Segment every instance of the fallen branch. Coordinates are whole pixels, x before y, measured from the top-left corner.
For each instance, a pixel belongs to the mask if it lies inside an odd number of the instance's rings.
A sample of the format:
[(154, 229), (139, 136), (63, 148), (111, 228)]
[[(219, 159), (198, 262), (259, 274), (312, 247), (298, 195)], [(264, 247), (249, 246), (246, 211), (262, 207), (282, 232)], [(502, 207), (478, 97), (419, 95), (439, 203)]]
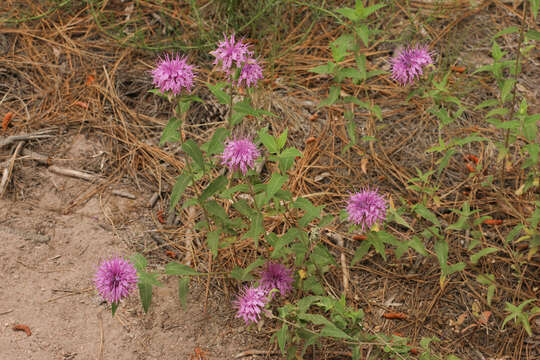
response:
[(60, 167), (53, 165), (48, 167), (48, 170), (54, 173), (61, 175), (77, 178), (89, 181), (93, 181), (98, 179), (101, 178), (97, 175), (79, 171), (71, 169)]
[(18, 143), (16, 148), (12, 156), (9, 161), (8, 165), (3, 171), (2, 175), (2, 179), (0, 182), (0, 198), (3, 196), (12, 173), (13, 168), (15, 160), (22, 148), (24, 144), (24, 141), (22, 141)]
[(18, 141), (22, 141), (47, 138), (54, 136), (47, 133), (49, 133), (55, 129), (46, 129), (36, 132), (37, 133), (23, 134), (9, 136), (6, 138), (0, 138), (0, 147), (2, 147), (13, 143)]
[(136, 199), (136, 196), (130, 193), (120, 190), (112, 190), (112, 194), (117, 196), (126, 198), (134, 200)]

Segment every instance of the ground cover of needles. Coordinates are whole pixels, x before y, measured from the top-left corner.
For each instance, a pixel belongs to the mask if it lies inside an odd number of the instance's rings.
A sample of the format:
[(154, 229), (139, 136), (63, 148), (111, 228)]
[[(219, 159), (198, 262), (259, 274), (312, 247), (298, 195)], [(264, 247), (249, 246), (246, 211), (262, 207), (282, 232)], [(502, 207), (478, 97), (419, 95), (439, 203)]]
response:
[[(539, 0), (398, 1), (196, 0), (185, 2), (168, 0), (7, 0), (0, 3), (0, 352), (5, 359), (537, 359), (540, 355), (540, 194)], [(168, 70), (155, 70), (173, 60), (189, 77), (167, 83)], [(109, 271), (122, 272), (125, 289), (114, 294), (108, 290)], [(234, 51), (244, 54), (227, 67), (224, 40), (241, 43)]]

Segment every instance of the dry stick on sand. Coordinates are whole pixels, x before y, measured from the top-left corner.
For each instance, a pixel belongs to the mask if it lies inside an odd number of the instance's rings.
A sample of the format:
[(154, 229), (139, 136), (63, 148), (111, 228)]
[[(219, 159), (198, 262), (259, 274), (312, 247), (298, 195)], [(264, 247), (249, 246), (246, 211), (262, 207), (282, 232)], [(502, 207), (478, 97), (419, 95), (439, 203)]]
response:
[(26, 134), (21, 134), (17, 135), (9, 136), (6, 138), (0, 138), (0, 147), (2, 147), (18, 141), (22, 141), (47, 138), (54, 136), (49, 134), (51, 132), (56, 130), (52, 127), (51, 129), (47, 129), (39, 131), (34, 133)]
[(89, 181), (92, 181), (97, 179), (100, 177), (97, 175), (70, 169), (61, 167), (54, 165), (48, 167), (48, 170), (54, 173), (61, 175), (77, 178)]
[(9, 165), (3, 170), (2, 178), (0, 184), (0, 198), (2, 197), (7, 187), (8, 182), (12, 172), (15, 160), (22, 148), (24, 144), (24, 141), (22, 141), (18, 143), (16, 148), (12, 156), (9, 161)]

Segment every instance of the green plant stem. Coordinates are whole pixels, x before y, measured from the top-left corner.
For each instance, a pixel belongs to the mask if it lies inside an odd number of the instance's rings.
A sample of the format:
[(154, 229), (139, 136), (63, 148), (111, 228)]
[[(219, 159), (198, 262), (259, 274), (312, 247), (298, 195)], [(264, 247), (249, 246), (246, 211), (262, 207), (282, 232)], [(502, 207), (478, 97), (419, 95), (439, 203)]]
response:
[[(517, 85), (520, 72), (520, 67), (521, 47), (524, 39), (524, 35), (526, 23), (525, 18), (527, 5), (524, 1), (523, 5), (522, 20), (520, 34), (517, 47), (516, 64), (514, 82), (512, 92), (512, 100), (510, 110), (508, 116), (508, 121), (511, 121), (514, 116), (515, 112), (515, 107), (517, 95)], [(501, 186), (503, 186), (504, 176), (505, 171), (508, 159), (507, 159), (509, 150), (504, 158), (502, 167), (501, 172)], [(509, 141), (510, 129), (508, 128), (505, 135), (505, 143), (504, 147), (507, 151), (509, 146)]]
[(251, 182), (251, 181), (248, 180), (248, 182), (250, 190), (250, 195), (252, 196), (253, 200), (254, 206), (257, 212), (261, 212), (261, 208), (260, 210), (256, 201), (256, 196), (253, 185)]
[(227, 129), (231, 130), (228, 128), (232, 127), (232, 122), (233, 104), (234, 88), (233, 84), (233, 80), (231, 79), (230, 85), (229, 96), (230, 96), (229, 103), (229, 111), (228, 118)]

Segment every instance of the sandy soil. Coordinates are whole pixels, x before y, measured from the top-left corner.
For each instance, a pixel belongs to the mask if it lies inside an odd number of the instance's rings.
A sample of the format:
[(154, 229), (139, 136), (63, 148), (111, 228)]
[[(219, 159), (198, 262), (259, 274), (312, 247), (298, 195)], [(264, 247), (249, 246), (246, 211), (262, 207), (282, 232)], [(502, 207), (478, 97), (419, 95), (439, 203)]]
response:
[[(69, 204), (91, 186), (88, 182), (54, 174), (45, 167), (22, 161), (14, 170), (18, 201), (13, 201), (13, 193), (0, 201), (0, 358), (16, 360), (47, 359), (232, 359), (244, 351), (251, 349), (243, 322), (234, 318), (234, 310), (229, 301), (214, 298), (209, 302), (207, 313), (203, 311), (204, 293), (195, 286), (188, 298), (188, 310), (182, 310), (178, 301), (174, 279), (166, 279), (164, 288), (156, 288), (150, 312), (144, 315), (138, 297), (134, 296), (123, 303), (113, 319), (109, 306), (95, 293), (92, 278), (100, 261), (114, 254), (130, 256), (133, 251), (128, 247), (136, 240), (147, 236), (143, 219), (150, 210), (142, 210), (152, 193), (139, 193), (133, 188), (124, 188), (137, 196), (135, 200), (100, 193), (66, 212)], [(100, 147), (81, 135), (72, 138), (64, 152), (66, 159), (81, 159)], [(31, 331), (31, 335), (12, 329), (15, 324), (27, 325)], [(77, 166), (78, 161), (70, 161), (71, 166)], [(241, 359), (256, 359), (252, 355)]]

